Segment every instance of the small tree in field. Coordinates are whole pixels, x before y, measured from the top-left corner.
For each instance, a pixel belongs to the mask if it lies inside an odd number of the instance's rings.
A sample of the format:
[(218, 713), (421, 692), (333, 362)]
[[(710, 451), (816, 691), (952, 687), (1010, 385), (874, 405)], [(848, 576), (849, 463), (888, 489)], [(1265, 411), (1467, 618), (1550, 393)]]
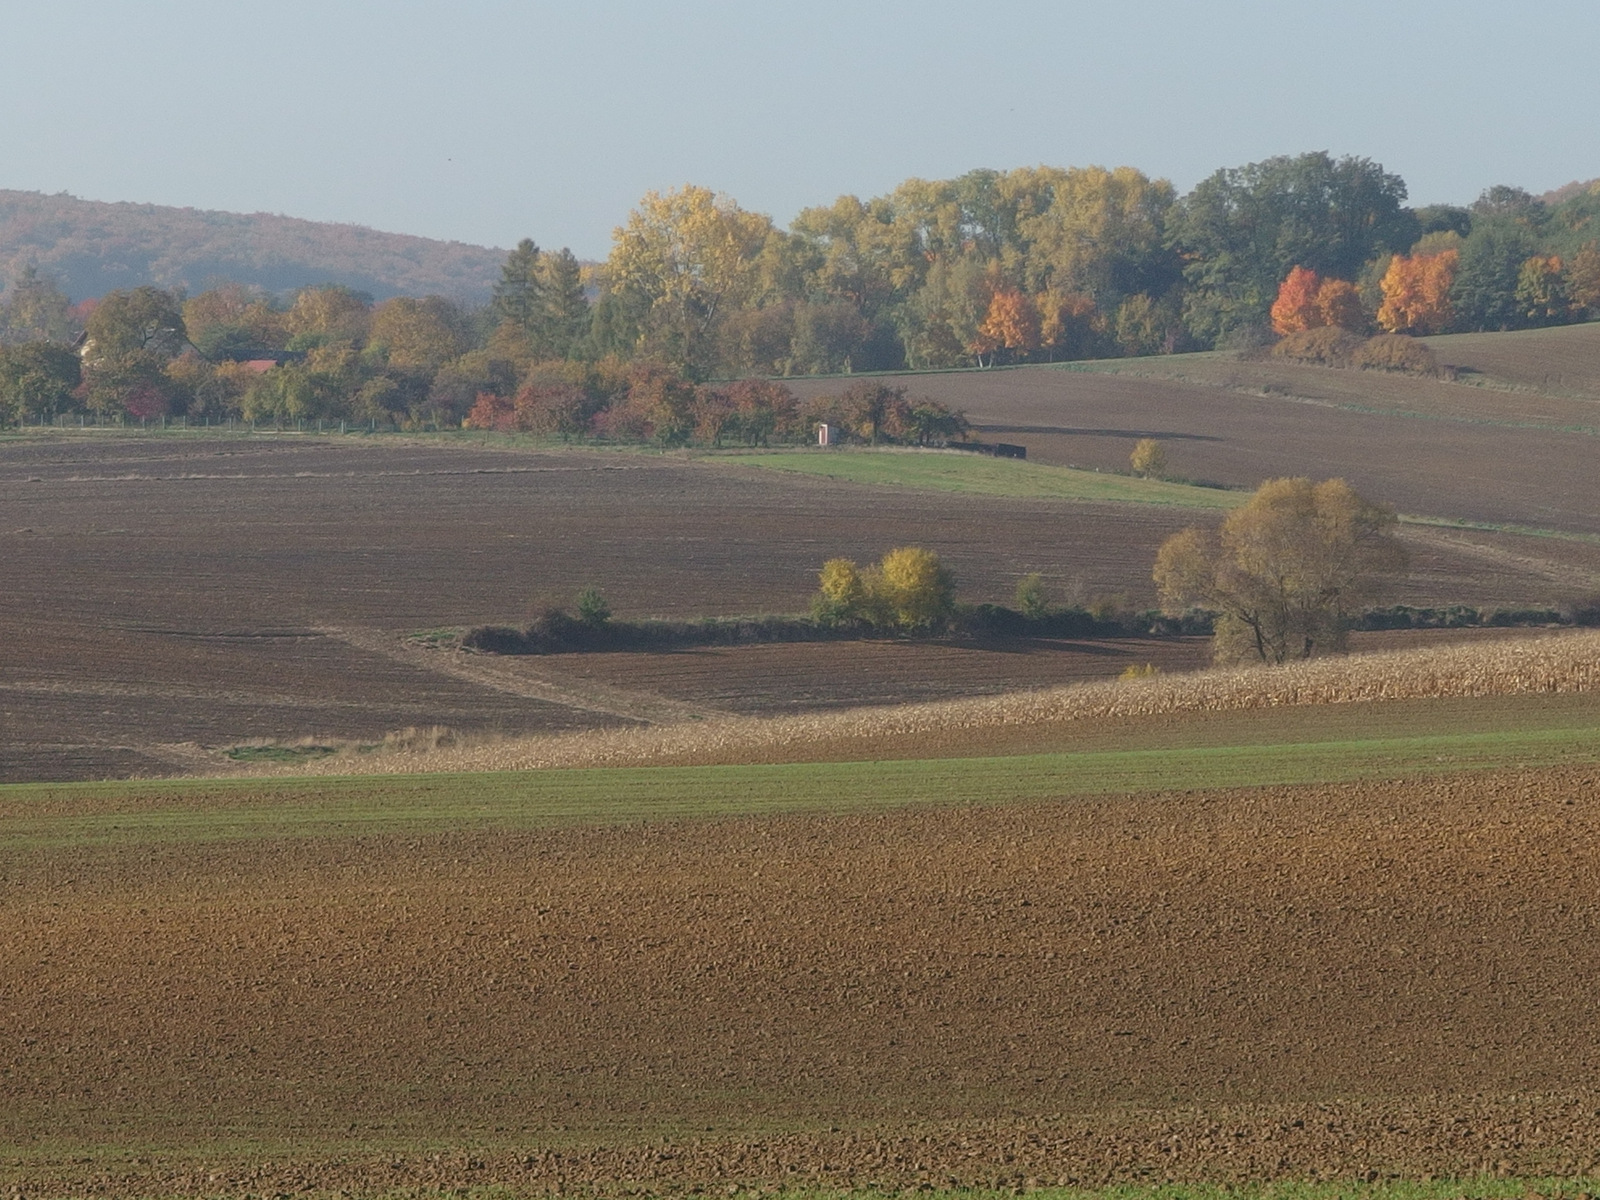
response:
[(1350, 622), (1385, 580), (1404, 569), (1406, 554), (1391, 532), (1397, 520), (1393, 510), (1364, 500), (1340, 478), (1313, 485), (1307, 478), (1285, 478), (1264, 482), (1249, 502), (1226, 517), (1219, 532), (1190, 528), (1169, 538), (1159, 549), (1153, 574), (1165, 609), (1174, 615), (1196, 605), (1217, 612), (1215, 655), (1219, 662), (1250, 661), (1273, 663), (1344, 649)]
[(1130, 466), (1139, 477), (1160, 479), (1165, 477), (1168, 467), (1165, 449), (1158, 440), (1144, 437), (1137, 442), (1130, 456)]

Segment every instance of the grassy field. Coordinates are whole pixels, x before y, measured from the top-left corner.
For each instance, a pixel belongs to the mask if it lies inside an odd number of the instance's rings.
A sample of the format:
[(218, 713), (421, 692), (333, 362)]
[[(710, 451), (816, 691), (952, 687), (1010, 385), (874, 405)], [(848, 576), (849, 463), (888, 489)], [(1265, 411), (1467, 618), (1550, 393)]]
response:
[(69, 785), (12, 785), (0, 789), (0, 839), (13, 848), (149, 841), (197, 842), (491, 828), (518, 829), (791, 813), (853, 814), (920, 805), (996, 805), (1099, 795), (1316, 783), (1600, 761), (1600, 731), (1587, 696), (1517, 711), (1503, 701), (1350, 706), (1334, 714), (1304, 708), (1295, 722), (1276, 712), (1264, 725), (1255, 714), (1192, 714), (1187, 722), (1134, 723), (1119, 736), (1096, 726), (1085, 735), (1092, 748), (1053, 753), (953, 757), (881, 761), (803, 762), (715, 766), (596, 768), (300, 778), (145, 781)]
[(711, 461), (814, 475), (868, 485), (901, 487), (1010, 497), (1177, 506), (1200, 509), (1234, 508), (1246, 499), (1242, 493), (1173, 482), (946, 451), (883, 451), (843, 449), (829, 452), (810, 450), (739, 454)]

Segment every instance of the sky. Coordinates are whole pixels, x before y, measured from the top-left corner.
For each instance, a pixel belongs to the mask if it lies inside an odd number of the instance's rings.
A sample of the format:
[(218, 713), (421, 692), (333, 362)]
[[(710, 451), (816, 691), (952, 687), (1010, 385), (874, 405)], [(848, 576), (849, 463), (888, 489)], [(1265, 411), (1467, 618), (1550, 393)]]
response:
[(399, 232), (506, 248), (522, 237), (598, 259), (643, 193), (696, 183), (787, 224), (800, 209), (846, 194), (880, 195), (907, 177), (948, 178), (978, 167), (1132, 165), (1185, 191), (1218, 168), (1313, 150), (1370, 157), (1407, 180), (1412, 203), (1468, 203), (1489, 185), (1509, 182), (1536, 192), (1600, 175), (1600, 7), (1596, 0), (1317, 0), (1171, 0), (876, 3), (870, 0), (704, 2), (436, 0), (0, 0), (0, 188), (348, 222)]

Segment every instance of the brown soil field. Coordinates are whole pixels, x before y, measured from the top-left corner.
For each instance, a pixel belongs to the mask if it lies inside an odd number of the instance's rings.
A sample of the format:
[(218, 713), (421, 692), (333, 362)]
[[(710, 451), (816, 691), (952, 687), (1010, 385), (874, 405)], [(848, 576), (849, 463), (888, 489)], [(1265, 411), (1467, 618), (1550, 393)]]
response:
[[(520, 621), (591, 583), (604, 587), (619, 615), (679, 616), (804, 610), (822, 560), (840, 553), (870, 560), (896, 544), (928, 545), (955, 569), (965, 599), (1007, 601), (1020, 575), (1039, 570), (1064, 600), (1119, 594), (1136, 607), (1155, 603), (1147, 571), (1160, 540), (1193, 518), (1182, 510), (879, 489), (667, 455), (585, 451), (519, 452), (400, 439), (103, 437), (0, 441), (0, 547), (8, 566), (0, 615), (0, 781), (181, 772), (194, 763), (197, 748), (256, 738), (375, 738), (390, 730), (435, 725), (508, 736), (684, 717), (695, 707), (749, 713), (933, 698), (1117, 674), (1134, 659), (1175, 669), (1200, 657), (1195, 646), (840, 646), (661, 656), (578, 656), (496, 663), (407, 649), (404, 634), (438, 626)], [(1398, 598), (1412, 603), (1551, 604), (1600, 589), (1600, 548), (1579, 542), (1413, 527), (1414, 580)]]
[(279, 1194), (489, 1185), (530, 1192), (780, 1185), (997, 1185), (1589, 1171), (1599, 1159), (1600, 783), (1591, 767), (1446, 776), (1389, 783), (1116, 797), (993, 808), (905, 810), (874, 817), (735, 819), (563, 830), (281, 839), (270, 844), (151, 842), (0, 848), (0, 1182), (21, 1195)]
[[(1600, 495), (1590, 484), (1600, 410), (1593, 401), (1371, 372), (1249, 361), (1216, 355), (1188, 355), (1069, 367), (1036, 367), (887, 377), (891, 381), (964, 410), (984, 440), (1025, 444), (1031, 460), (1124, 472), (1134, 443), (1147, 436), (1164, 442), (1173, 475), (1248, 489), (1273, 476), (1344, 477), (1365, 494), (1413, 514), (1588, 533), (1600, 532)], [(796, 380), (791, 385), (805, 397), (839, 391), (847, 380)], [(1590, 337), (1582, 349), (1600, 375), (1600, 339)]]
[(1600, 322), (1579, 325), (1504, 333), (1449, 335), (1425, 339), (1442, 362), (1468, 369), (1468, 377), (1481, 376), (1484, 382), (1590, 401), (1590, 412), (1600, 397)]

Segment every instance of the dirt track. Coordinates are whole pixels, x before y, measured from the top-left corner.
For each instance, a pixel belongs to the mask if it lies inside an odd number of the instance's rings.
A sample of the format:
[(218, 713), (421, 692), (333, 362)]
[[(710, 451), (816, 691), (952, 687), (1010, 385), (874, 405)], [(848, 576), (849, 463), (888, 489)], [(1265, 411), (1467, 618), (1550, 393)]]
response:
[[(655, 1176), (671, 1184), (719, 1181), (963, 1182), (1160, 1177), (1250, 1178), (1367, 1171), (1578, 1170), (1600, 1145), (1600, 1011), (1600, 782), (1590, 768), (1371, 785), (1109, 799), (1010, 809), (906, 812), (870, 819), (762, 819), (536, 833), (357, 838), (244, 846), (0, 851), (0, 1139), (0, 1174), (34, 1195), (100, 1178), (111, 1193), (159, 1186), (185, 1192), (503, 1181), (532, 1189)], [(121, 1152), (85, 1165), (80, 1146), (154, 1146), (146, 1163)], [(461, 1148), (433, 1162), (416, 1144)]]

